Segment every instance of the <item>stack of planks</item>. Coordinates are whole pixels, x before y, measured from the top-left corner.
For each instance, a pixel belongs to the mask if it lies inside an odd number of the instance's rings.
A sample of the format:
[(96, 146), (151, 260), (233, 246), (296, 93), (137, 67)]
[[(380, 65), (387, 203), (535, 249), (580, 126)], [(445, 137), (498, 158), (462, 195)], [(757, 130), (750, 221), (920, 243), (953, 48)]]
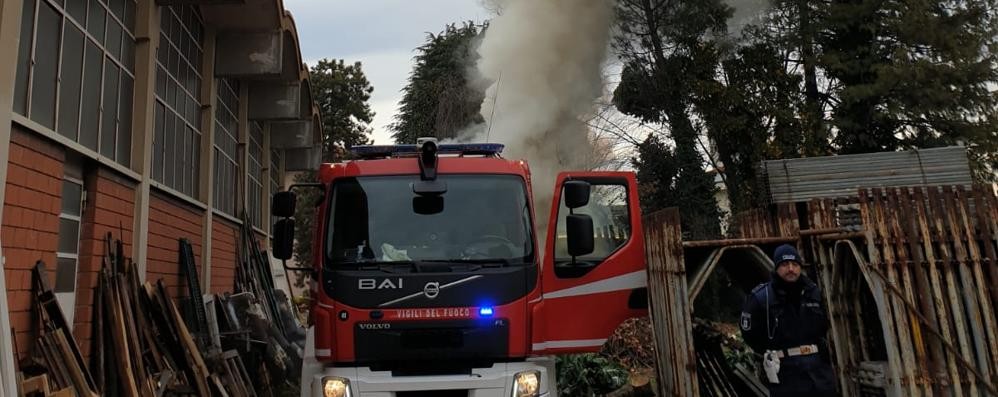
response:
[[(22, 395), (58, 396), (62, 395), (97, 396), (94, 380), (88, 371), (82, 355), (73, 337), (72, 331), (57, 301), (53, 290), (49, 287), (47, 274), (44, 263), (40, 261), (34, 266), (33, 277), (37, 305), (36, 318), (39, 323), (39, 332), (32, 354), (21, 367), (37, 375), (23, 381)], [(48, 373), (37, 374), (39, 369), (49, 369)]]
[(28, 365), (22, 365), (21, 396), (116, 396), (137, 397), (190, 396), (255, 397), (254, 389), (246, 387), (253, 384), (237, 350), (223, 351), (216, 346), (199, 343), (184, 320), (174, 298), (170, 296), (161, 280), (155, 283), (141, 282), (137, 266), (122, 255), (122, 241), (113, 241), (109, 233), (106, 240), (106, 253), (94, 295), (93, 348), (88, 369), (51, 290), (45, 283), (44, 264), (36, 265), (36, 284), (41, 322), (40, 333)]

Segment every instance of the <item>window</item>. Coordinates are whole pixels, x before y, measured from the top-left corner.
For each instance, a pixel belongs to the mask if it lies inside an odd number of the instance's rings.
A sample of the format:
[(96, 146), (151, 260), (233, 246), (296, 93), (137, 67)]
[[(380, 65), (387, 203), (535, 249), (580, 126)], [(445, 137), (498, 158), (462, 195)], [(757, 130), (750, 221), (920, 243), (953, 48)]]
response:
[(124, 166), (130, 165), (135, 42), (134, 33), (136, 1), (132, 0), (115, 0), (107, 4), (97, 0), (53, 1), (45, 0), (24, 0), (14, 102), (16, 112)]
[(597, 265), (620, 248), (629, 240), (631, 233), (628, 206), (627, 187), (625, 181), (615, 182), (591, 182), (591, 196), (589, 202), (586, 206), (574, 210), (574, 214), (586, 214), (592, 218), (594, 226), (594, 251), (588, 255), (576, 258), (577, 265), (573, 266), (569, 265), (572, 260), (567, 251), (566, 217), (569, 213), (569, 209), (565, 205), (563, 195), (558, 214), (558, 221), (555, 238), (555, 270), (559, 277), (578, 277)]
[(456, 262), (524, 264), (532, 262), (534, 252), (528, 201), (524, 181), (521, 177), (510, 175), (449, 175), (439, 175), (437, 180), (447, 185), (446, 193), (436, 196), (415, 196), (411, 184), (419, 180), (419, 175), (340, 178), (331, 187), (326, 253), (331, 265), (356, 265), (362, 262), (442, 261)]
[[(270, 188), (269, 193), (271, 197), (278, 192), (282, 190), (283, 184), (283, 174), (281, 171), (281, 167), (283, 163), (283, 151), (279, 150), (271, 150), (270, 179)], [(276, 217), (271, 217), (271, 225), (279, 219)], [(269, 212), (269, 208), (264, 210)]]
[(248, 152), (247, 183), (247, 209), (251, 223), (255, 226), (263, 228), (263, 215), (262, 202), (264, 191), (262, 183), (263, 169), (262, 163), (263, 159), (263, 128), (259, 122), (250, 123)]
[(201, 91), (202, 79), (200, 72), (202, 61), (202, 24), (199, 12), (192, 6), (161, 7), (161, 29), (159, 46), (157, 50), (156, 94), (156, 128), (153, 143), (153, 179), (177, 191), (195, 198), (199, 193), (199, 185), (201, 133), (199, 125), (201, 116), (201, 105), (198, 98)]
[(84, 191), (82, 182), (73, 178), (67, 177), (63, 181), (61, 209), (59, 217), (59, 227), (56, 270), (56, 281), (53, 289), (59, 303), (67, 317), (67, 322), (72, 323), (75, 310), (75, 298), (81, 221), (82, 215)]
[(238, 151), (238, 126), (239, 88), (238, 82), (234, 80), (220, 79), (218, 83), (218, 93), (215, 113), (214, 148), (214, 159), (213, 170), (215, 190), (213, 204), (215, 208), (229, 215), (235, 215), (237, 199)]

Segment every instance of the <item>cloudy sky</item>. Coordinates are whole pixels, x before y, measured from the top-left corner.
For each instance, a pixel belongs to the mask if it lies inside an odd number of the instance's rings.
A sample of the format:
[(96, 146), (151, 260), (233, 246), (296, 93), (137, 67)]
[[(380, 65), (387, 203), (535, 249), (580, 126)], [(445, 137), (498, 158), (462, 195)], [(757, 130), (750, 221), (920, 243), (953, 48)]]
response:
[(349, 63), (359, 61), (363, 63), (363, 69), (374, 88), (371, 105), (376, 114), (373, 125), (375, 142), (381, 144), (392, 143), (386, 126), (390, 123), (412, 65), (413, 50), (424, 42), (428, 32), (441, 32), (446, 24), (464, 21), (482, 22), (490, 14), (478, 0), (285, 0), (284, 5), (295, 18), (301, 41), (302, 56), (310, 66), (321, 58), (342, 59)]

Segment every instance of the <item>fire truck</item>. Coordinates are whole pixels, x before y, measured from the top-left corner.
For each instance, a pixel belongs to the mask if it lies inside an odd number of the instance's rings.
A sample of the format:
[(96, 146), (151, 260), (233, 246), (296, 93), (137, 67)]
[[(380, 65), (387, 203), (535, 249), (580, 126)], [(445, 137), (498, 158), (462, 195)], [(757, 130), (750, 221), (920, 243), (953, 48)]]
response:
[[(598, 351), (613, 331), (626, 319), (647, 314), (647, 287), (643, 239), (635, 175), (630, 172), (564, 172), (557, 175), (549, 215), (543, 224), (536, 220), (530, 172), (526, 161), (504, 159), (501, 144), (439, 144), (433, 139), (420, 139), (416, 145), (362, 146), (353, 148), (354, 160), (320, 165), (318, 184), (295, 186), (274, 196), (271, 213), (279, 219), (274, 225), (274, 256), (282, 260), (292, 257), (296, 189), (317, 188), (323, 191), (317, 210), (313, 243), (314, 260), (311, 310), (302, 380), (302, 397), (486, 397), (536, 397), (557, 395), (554, 355)], [(547, 235), (537, 237), (538, 223)]]

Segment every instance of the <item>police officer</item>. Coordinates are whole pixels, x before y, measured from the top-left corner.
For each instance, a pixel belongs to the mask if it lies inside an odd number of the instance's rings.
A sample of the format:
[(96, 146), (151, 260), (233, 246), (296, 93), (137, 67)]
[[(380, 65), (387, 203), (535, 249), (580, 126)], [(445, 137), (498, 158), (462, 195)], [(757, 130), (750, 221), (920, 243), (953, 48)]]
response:
[(764, 356), (764, 367), (771, 397), (798, 396), (819, 397), (836, 395), (835, 376), (827, 359), (827, 346), (824, 341), (829, 325), (820, 290), (801, 270), (801, 259), (796, 249), (791, 245), (782, 245), (775, 250), (774, 261), (776, 268), (771, 277), (771, 281), (757, 286), (747, 298), (741, 315), (740, 326), (744, 340), (756, 352)]

